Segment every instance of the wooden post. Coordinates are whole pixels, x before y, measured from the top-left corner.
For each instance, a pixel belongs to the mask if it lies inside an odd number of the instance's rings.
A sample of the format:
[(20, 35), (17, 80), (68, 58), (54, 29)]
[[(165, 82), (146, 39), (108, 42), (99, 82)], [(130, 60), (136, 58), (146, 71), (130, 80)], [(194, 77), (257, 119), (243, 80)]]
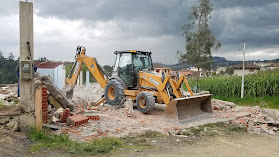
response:
[(42, 130), (42, 86), (40, 86), (40, 87), (36, 89), (35, 102), (36, 107), (35, 105), (36, 124), (36, 128), (38, 131)]
[[(33, 58), (34, 54), (33, 43), (33, 3), (29, 2), (21, 2), (20, 0), (19, 5), (19, 14), (20, 34), (20, 61), (31, 61), (32, 63), (31, 70), (33, 70)], [(20, 77), (20, 104), (22, 108), (25, 112), (31, 112), (35, 110), (35, 102), (34, 79), (25, 80)], [(21, 67), (19, 64), (20, 70), (21, 72)]]

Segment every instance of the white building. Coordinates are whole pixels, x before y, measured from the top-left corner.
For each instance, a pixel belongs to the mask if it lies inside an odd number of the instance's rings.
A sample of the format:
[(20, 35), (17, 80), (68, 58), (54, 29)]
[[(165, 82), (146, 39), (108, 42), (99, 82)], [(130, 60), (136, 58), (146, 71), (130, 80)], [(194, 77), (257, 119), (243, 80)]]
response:
[[(253, 74), (259, 72), (261, 68), (255, 64), (253, 63), (245, 63), (244, 75), (251, 74)], [(234, 70), (233, 75), (242, 76), (243, 72), (243, 64), (240, 64), (233, 67)]]
[(62, 89), (65, 83), (65, 65), (64, 67), (63, 63), (56, 63), (48, 62), (45, 62), (41, 63), (35, 63), (35, 66), (37, 66), (37, 73), (39, 73), (41, 75), (47, 75), (51, 77), (54, 85), (55, 84), (59, 89)]
[(228, 67), (218, 67), (216, 70), (216, 74), (220, 74), (221, 71), (225, 72), (227, 68)]

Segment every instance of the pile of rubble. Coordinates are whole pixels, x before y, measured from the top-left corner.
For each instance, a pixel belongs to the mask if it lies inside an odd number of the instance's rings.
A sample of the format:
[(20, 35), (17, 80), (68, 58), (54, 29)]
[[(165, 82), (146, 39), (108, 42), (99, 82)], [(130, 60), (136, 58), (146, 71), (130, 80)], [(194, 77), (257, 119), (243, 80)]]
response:
[[(91, 100), (85, 101), (83, 99), (77, 98), (78, 102), (82, 102), (80, 103), (76, 103), (67, 99), (62, 91), (54, 85), (53, 85), (48, 77), (49, 76), (37, 76), (35, 88), (36, 86), (40, 91), (41, 89), (42, 97), (42, 120), (44, 124), (49, 126), (51, 125), (57, 128), (58, 127), (65, 126), (67, 125), (71, 127), (75, 127), (78, 126), (83, 125), (89, 121), (87, 120), (99, 120), (99, 114), (97, 110), (99, 108), (95, 107), (89, 107), (89, 103), (87, 103)], [(89, 94), (84, 92), (83, 91), (84, 95)]]
[(18, 104), (19, 100), (17, 96), (17, 86), (16, 84), (14, 85), (7, 85), (0, 87), (0, 128), (6, 128), (13, 131), (18, 131), (19, 129), (19, 118), (21, 110), (19, 106), (15, 104)]
[(279, 115), (276, 111), (276, 110), (269, 109), (265, 109), (258, 107), (260, 106), (255, 106), (254, 109), (255, 110), (254, 113), (253, 113), (248, 116), (235, 120), (235, 123), (240, 124), (246, 125), (247, 126), (247, 130), (249, 133), (266, 134), (274, 135), (279, 133), (278, 129), (279, 125)]
[(74, 87), (73, 92), (73, 100), (81, 99), (85, 100), (89, 102), (93, 102), (97, 99), (101, 97), (104, 93), (103, 89), (101, 87), (98, 83), (92, 83), (94, 84), (90, 84), (87, 86), (83, 85), (77, 86)]
[(0, 100), (3, 105), (10, 105), (17, 104), (19, 100), (17, 96), (17, 85), (6, 85), (8, 86), (1, 87), (0, 90)]
[(216, 99), (212, 99), (211, 102), (213, 110), (230, 110), (236, 107), (236, 105), (232, 102), (224, 101)]

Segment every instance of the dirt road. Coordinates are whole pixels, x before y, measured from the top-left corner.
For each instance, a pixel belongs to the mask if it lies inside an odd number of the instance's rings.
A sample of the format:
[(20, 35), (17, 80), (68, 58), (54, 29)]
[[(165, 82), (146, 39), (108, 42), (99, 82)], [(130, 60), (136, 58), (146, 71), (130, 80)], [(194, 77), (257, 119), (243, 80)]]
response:
[[(200, 157), (251, 157), (249, 156), (258, 157), (266, 156), (271, 157), (275, 157), (279, 156), (279, 135), (273, 135), (269, 136), (265, 135), (250, 134), (246, 132), (241, 134), (231, 135), (205, 136), (194, 138), (190, 138), (171, 136), (155, 138), (148, 139), (147, 142), (152, 146), (148, 149), (128, 149), (118, 150), (114, 152), (107, 154), (99, 155), (102, 156), (145, 156), (158, 157), (164, 156), (168, 157), (175, 156)], [(0, 156), (60, 156), (74, 156), (70, 154), (65, 154), (57, 150), (52, 150), (44, 149), (37, 151), (39, 152), (31, 153), (29, 150), (29, 146), (31, 146), (33, 142), (27, 138), (25, 134), (18, 132), (13, 133), (9, 131), (0, 129), (1, 134), (0, 143)]]
[(196, 157), (257, 157), (261, 157), (265, 156), (272, 157), (279, 157), (279, 135), (273, 136), (260, 135), (245, 133), (240, 135), (220, 136), (199, 138), (195, 140), (191, 141), (188, 140), (186, 141), (180, 138), (176, 138), (174, 137), (163, 140), (154, 145), (154, 148), (142, 151), (136, 152), (124, 153), (119, 156), (136, 156), (165, 157), (179, 156)]

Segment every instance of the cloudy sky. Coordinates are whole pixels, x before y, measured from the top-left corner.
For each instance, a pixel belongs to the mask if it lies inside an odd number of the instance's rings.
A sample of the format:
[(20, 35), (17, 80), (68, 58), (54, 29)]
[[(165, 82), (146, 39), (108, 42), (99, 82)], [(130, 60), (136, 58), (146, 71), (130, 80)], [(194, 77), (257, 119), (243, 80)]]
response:
[[(74, 61), (75, 50), (77, 45), (82, 45), (86, 47), (88, 56), (96, 57), (101, 64), (105, 64), (112, 65), (114, 61), (114, 50), (120, 50), (133, 49), (149, 51), (153, 51), (153, 61), (169, 64), (176, 64), (177, 60), (175, 55), (177, 50), (185, 52), (185, 41), (183, 36), (181, 36), (181, 26), (189, 21), (187, 19), (190, 9), (193, 5), (197, 5), (197, 0), (86, 0), (28, 0), (34, 3), (34, 50), (36, 59), (44, 56), (51, 60)], [(217, 52), (213, 52), (213, 56), (219, 56), (224, 57), (228, 60), (242, 60), (243, 41), (247, 40), (246, 49), (246, 58), (259, 60), (279, 58), (279, 0), (211, 0), (214, 4), (214, 9), (210, 23), (210, 27), (216, 38), (222, 42), (223, 46)], [(0, 49), (6, 57), (9, 52), (13, 52), (15, 56), (19, 56), (19, 4), (18, 0), (0, 0)]]

